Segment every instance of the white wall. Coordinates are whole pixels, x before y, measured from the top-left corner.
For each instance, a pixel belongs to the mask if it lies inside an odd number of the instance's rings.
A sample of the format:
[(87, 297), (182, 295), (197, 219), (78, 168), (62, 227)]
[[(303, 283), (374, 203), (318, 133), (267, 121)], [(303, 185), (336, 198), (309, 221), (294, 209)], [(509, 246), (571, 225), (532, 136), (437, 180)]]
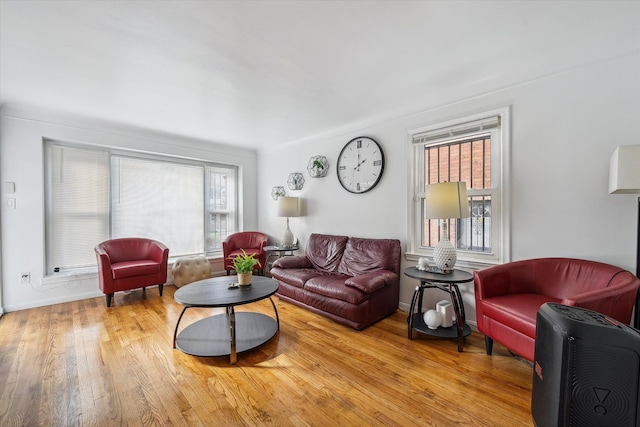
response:
[[(443, 121), (505, 106), (511, 106), (512, 127), (511, 164), (511, 260), (537, 257), (562, 256), (596, 260), (614, 264), (635, 272), (636, 200), (635, 196), (609, 195), (607, 191), (609, 157), (617, 145), (640, 144), (640, 53), (559, 73), (485, 94), (474, 96), (442, 106), (429, 106), (429, 94), (425, 93), (425, 111), (391, 121), (312, 138), (282, 148), (266, 149), (260, 153), (258, 181), (259, 228), (278, 240), (286, 220), (275, 216), (276, 203), (269, 195), (274, 185), (286, 186), (287, 194), (303, 197), (306, 207), (305, 217), (291, 218), (291, 229), (304, 245), (309, 234), (315, 232), (355, 236), (400, 239), (406, 249), (407, 235), (407, 210), (410, 203), (407, 193), (409, 141), (407, 131)], [(373, 137), (384, 147), (386, 159), (385, 174), (377, 187), (368, 193), (357, 195), (346, 192), (338, 183), (335, 166), (340, 149), (352, 138), (361, 135)], [(330, 163), (329, 177), (313, 180), (305, 170), (309, 156), (326, 155)], [(402, 276), (400, 297), (401, 306), (407, 308), (416, 282)], [(306, 183), (301, 191), (287, 190), (286, 181), (290, 172), (304, 172)], [(470, 283), (463, 291), (468, 320), (475, 324), (473, 287)], [(431, 305), (447, 295), (433, 291)], [(403, 268), (415, 263), (404, 259)]]
[[(4, 106), (0, 112), (0, 181), (2, 185), (1, 233), (2, 243), (2, 305), (4, 312), (97, 296), (101, 295), (96, 274), (42, 281), (45, 264), (43, 138), (74, 142), (81, 142), (207, 160), (240, 166), (242, 181), (241, 200), (244, 206), (243, 224), (245, 229), (257, 228), (256, 187), (256, 152), (215, 143), (144, 131), (78, 118), (73, 119), (52, 113)], [(19, 276), (21, 272), (31, 272), (31, 284), (20, 283)], [(6, 194), (5, 182), (15, 182), (15, 194)], [(5, 200), (10, 197), (16, 199), (16, 209), (8, 209)], [(189, 224), (185, 224), (185, 232), (190, 232)]]

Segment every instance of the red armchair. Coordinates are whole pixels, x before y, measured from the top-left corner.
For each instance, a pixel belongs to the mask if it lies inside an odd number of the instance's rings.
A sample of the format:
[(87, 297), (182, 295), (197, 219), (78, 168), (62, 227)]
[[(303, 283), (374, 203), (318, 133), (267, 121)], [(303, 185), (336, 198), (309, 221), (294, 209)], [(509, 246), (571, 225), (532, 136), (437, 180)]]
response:
[(115, 292), (141, 288), (145, 291), (147, 286), (158, 285), (159, 295), (162, 296), (163, 286), (167, 280), (168, 260), (169, 249), (163, 244), (157, 241), (143, 238), (122, 238), (104, 241), (95, 247), (98, 266), (99, 284), (102, 291), (106, 296), (106, 306), (110, 307), (112, 298)]
[(258, 270), (263, 275), (267, 257), (264, 248), (268, 240), (268, 236), (264, 233), (252, 231), (240, 232), (229, 235), (222, 243), (224, 260), (224, 267), (228, 276), (233, 269), (233, 260), (237, 255), (242, 254), (242, 250), (251, 255), (259, 261), (259, 265), (254, 266), (254, 270)]
[(536, 316), (539, 309), (546, 301), (593, 310), (629, 325), (640, 283), (640, 279), (631, 273), (615, 266), (592, 261), (564, 258), (541, 258), (514, 262), (492, 267), (474, 272), (476, 311), (478, 330), (485, 335), (486, 352), (490, 356), (494, 339), (512, 351), (530, 361), (534, 360)]

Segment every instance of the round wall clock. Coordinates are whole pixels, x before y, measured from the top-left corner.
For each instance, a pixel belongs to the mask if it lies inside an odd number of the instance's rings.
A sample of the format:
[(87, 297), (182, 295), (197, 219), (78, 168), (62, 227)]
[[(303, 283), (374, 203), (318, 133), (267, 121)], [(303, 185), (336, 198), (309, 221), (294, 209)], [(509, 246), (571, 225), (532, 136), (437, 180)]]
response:
[(377, 185), (381, 178), (384, 170), (385, 161), (383, 152), (379, 144), (371, 138), (367, 137), (357, 137), (348, 142), (341, 151), (337, 161), (337, 173), (340, 184), (348, 191), (352, 193), (364, 193), (371, 190)]

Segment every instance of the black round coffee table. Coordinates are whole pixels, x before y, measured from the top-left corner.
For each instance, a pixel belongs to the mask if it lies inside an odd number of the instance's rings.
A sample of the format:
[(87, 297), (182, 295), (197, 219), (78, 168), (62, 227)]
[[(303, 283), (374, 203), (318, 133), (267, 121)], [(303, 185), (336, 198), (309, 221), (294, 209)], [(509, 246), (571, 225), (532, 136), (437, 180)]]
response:
[[(270, 278), (253, 275), (251, 285), (231, 288), (228, 286), (238, 281), (236, 276), (226, 276), (207, 279), (191, 283), (182, 287), (175, 292), (174, 297), (177, 302), (185, 306), (177, 322), (174, 334), (174, 347), (188, 354), (196, 356), (220, 356), (229, 355), (231, 364), (236, 364), (237, 354), (258, 347), (272, 338), (279, 329), (279, 318), (276, 306), (270, 297), (278, 291), (278, 283)], [(222, 307), (226, 308), (226, 313), (212, 316), (200, 320), (188, 326), (178, 334), (178, 327), (186, 309), (195, 307), (206, 308)], [(270, 300), (275, 312), (275, 319), (261, 313), (245, 312), (235, 313), (234, 307), (266, 299)]]

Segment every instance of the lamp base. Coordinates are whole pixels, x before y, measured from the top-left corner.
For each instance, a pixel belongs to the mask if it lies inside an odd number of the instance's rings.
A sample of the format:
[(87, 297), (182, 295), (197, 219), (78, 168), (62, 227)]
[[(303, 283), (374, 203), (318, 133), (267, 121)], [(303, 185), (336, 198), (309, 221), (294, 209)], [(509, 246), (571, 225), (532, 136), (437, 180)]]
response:
[(438, 268), (439, 268), (445, 273), (451, 272), (454, 268), (455, 264), (457, 260), (457, 255), (456, 250), (451, 243), (448, 238), (441, 239), (434, 249), (433, 256), (434, 262)]
[(287, 218), (287, 225), (285, 230), (282, 236), (281, 245), (282, 247), (292, 246), (294, 242), (294, 236), (292, 232), (289, 227), (289, 218)]

